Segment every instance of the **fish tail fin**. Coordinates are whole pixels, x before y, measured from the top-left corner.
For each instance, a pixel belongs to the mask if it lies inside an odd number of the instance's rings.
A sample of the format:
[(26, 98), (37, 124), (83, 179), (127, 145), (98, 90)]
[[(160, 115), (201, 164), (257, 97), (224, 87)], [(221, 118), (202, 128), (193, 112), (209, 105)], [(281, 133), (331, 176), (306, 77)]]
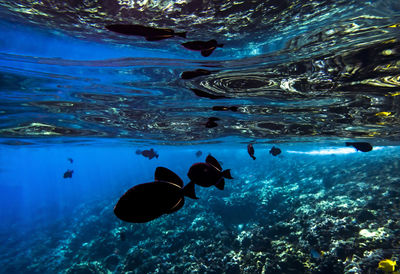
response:
[(141, 154), (142, 151), (138, 149), (136, 150), (136, 154), (139, 154), (137, 155)]
[(198, 197), (196, 197), (195, 190), (195, 183), (191, 181), (187, 185), (183, 187), (183, 192), (184, 196), (186, 196), (193, 199), (198, 199)]
[(223, 190), (224, 190), (225, 182), (224, 178), (221, 178), (215, 185), (218, 189)]
[(174, 33), (178, 36), (184, 38), (186, 38), (187, 32), (183, 32), (179, 33)]
[(252, 160), (256, 160), (256, 157), (254, 156), (250, 156), (254, 159)]
[(221, 47), (221, 48), (225, 45), (223, 44), (217, 44), (217, 47)]
[(155, 156), (158, 160), (159, 155), (157, 154)]
[(233, 179), (232, 175), (231, 177), (230, 169), (225, 169), (227, 170), (222, 171), (222, 175), (224, 178)]

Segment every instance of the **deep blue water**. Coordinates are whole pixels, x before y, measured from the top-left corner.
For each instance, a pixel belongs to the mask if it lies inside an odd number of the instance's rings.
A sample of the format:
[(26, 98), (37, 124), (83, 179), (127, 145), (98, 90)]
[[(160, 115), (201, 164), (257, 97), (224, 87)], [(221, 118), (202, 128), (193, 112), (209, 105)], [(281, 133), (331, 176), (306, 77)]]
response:
[[(399, 196), (400, 172), (399, 134), (400, 62), (400, 2), (387, 0), (371, 1), (178, 1), (24, 1), (0, 1), (0, 225), (0, 273), (320, 273), (385, 273), (378, 263), (383, 260), (400, 261), (400, 234)], [(123, 222), (113, 214), (113, 208), (122, 194), (135, 185), (153, 181), (156, 168), (162, 166), (174, 171), (186, 185), (190, 181), (187, 174), (193, 163), (204, 162), (209, 153), (226, 169), (231, 169), (233, 180), (227, 179), (224, 190), (194, 186), (199, 201), (186, 197), (182, 209), (142, 224)], [(146, 41), (144, 37), (119, 34), (108, 30), (105, 26), (118, 23), (168, 28), (178, 33), (187, 31), (187, 38), (173, 37), (158, 41)], [(213, 40), (224, 44), (205, 57), (180, 45), (185, 42)], [(345, 142), (368, 142), (374, 147), (370, 152), (357, 151)], [(152, 147), (160, 156), (150, 160), (135, 152)], [(186, 80), (182, 73), (206, 69), (206, 74)], [(254, 145), (256, 160), (251, 159), (246, 149), (249, 143)], [(283, 152), (275, 157), (268, 152), (274, 145)], [(72, 178), (62, 177), (67, 170), (73, 170)]]

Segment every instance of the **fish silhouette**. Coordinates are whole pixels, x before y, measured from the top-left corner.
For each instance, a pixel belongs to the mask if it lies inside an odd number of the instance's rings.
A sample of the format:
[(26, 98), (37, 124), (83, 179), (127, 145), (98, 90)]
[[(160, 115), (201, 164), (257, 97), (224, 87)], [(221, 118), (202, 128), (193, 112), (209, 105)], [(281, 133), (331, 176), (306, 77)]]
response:
[(357, 151), (368, 152), (372, 150), (373, 148), (371, 144), (367, 142), (345, 142), (346, 146), (353, 146)]
[(206, 127), (209, 128), (213, 128), (218, 126), (218, 124), (214, 121), (219, 121), (220, 119), (216, 117), (209, 117), (207, 122), (205, 124)]
[(214, 50), (218, 47), (223, 47), (223, 44), (218, 44), (218, 42), (214, 39), (207, 41), (194, 41), (183, 43), (181, 45), (190, 50), (196, 51), (200, 51), (202, 56), (207, 57), (211, 55)]
[(278, 147), (273, 146), (269, 152), (271, 154), (274, 156), (276, 156), (280, 154), (281, 153), (281, 149), (277, 148)]
[(156, 28), (138, 25), (132, 24), (113, 24), (111, 25), (107, 25), (106, 28), (111, 31), (121, 34), (127, 35), (142, 36), (148, 41), (157, 41), (177, 36), (184, 38), (186, 38), (186, 32), (176, 33), (174, 30), (166, 28)]
[(154, 157), (158, 159), (159, 155), (156, 151), (155, 152), (153, 148), (149, 149), (151, 150), (144, 150), (142, 151), (138, 149), (137, 151), (136, 149), (136, 154), (140, 155), (144, 155), (142, 156), (149, 158), (149, 160), (153, 159)]
[(155, 174), (155, 181), (134, 186), (124, 193), (120, 198), (114, 208), (114, 214), (120, 219), (127, 222), (138, 223), (144, 223), (155, 219), (165, 214), (170, 214), (179, 210), (184, 204), (184, 196), (194, 199), (198, 199), (195, 194), (194, 183), (190, 183), (183, 187), (183, 182), (180, 177), (170, 170), (163, 167), (157, 167)]
[(198, 150), (200, 151), (197, 151), (195, 155), (197, 156), (195, 157), (200, 157), (202, 155), (202, 151)]
[(197, 69), (193, 71), (186, 71), (182, 72), (181, 77), (183, 79), (190, 79), (201, 76), (210, 75), (212, 72), (208, 70), (202, 69)]
[(63, 178), (72, 178), (73, 170), (69, 170), (69, 169), (64, 173)]
[(252, 144), (248, 144), (247, 149), (248, 153), (253, 160), (257, 159), (256, 158), (254, 155), (255, 151), (253, 146)]
[(223, 190), (225, 185), (225, 181), (224, 178), (233, 179), (230, 173), (230, 169), (224, 170), (216, 159), (210, 155), (208, 155), (205, 163), (196, 163), (191, 166), (188, 173), (188, 177), (191, 179), (190, 183), (194, 183), (201, 186), (205, 187), (209, 187), (215, 185), (218, 189)]

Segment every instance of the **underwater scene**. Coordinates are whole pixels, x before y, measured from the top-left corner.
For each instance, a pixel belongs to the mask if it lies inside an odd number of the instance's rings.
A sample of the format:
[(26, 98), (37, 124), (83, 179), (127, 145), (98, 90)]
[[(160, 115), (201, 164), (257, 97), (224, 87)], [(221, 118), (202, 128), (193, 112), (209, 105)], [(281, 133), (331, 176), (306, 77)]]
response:
[(221, 1), (197, 0), (30, 0), (0, 1), (0, 214), (0, 274), (41, 273), (89, 274), (134, 273), (400, 273), (400, 1), (309, 0)]

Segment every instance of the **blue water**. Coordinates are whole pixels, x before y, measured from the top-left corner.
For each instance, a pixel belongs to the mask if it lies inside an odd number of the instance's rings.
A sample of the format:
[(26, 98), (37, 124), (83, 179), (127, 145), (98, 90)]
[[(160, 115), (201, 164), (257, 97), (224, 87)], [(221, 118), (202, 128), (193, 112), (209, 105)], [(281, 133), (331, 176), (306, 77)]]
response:
[[(178, 1), (0, 1), (0, 180), (0, 273), (357, 273), (385, 273), (378, 267), (381, 260), (400, 261), (399, 191), (400, 177), (399, 135), (400, 53), (400, 2), (387, 0), (371, 1)], [(118, 200), (132, 186), (153, 181), (156, 168), (162, 166), (174, 171), (186, 185), (190, 181), (187, 174), (192, 164), (204, 161), (210, 153), (226, 169), (231, 169), (233, 180), (227, 179), (224, 190), (194, 186), (199, 201), (184, 197), (185, 205), (175, 213), (163, 215), (147, 223), (129, 223), (118, 219), (112, 211)], [(187, 38), (174, 37), (159, 41), (147, 41), (142, 36), (128, 36), (109, 31), (105, 26), (118, 23), (136, 24), (187, 32)], [(213, 39), (225, 45), (205, 57), (180, 45), (185, 42)], [(374, 147), (368, 152), (358, 151), (345, 142), (368, 142)], [(159, 154), (158, 158), (149, 159), (135, 152), (152, 148)], [(182, 72), (206, 70), (207, 74), (189, 79), (182, 78)], [(256, 160), (251, 159), (246, 149), (249, 143), (254, 145)], [(281, 155), (273, 156), (268, 151), (274, 146), (281, 148)], [(73, 171), (71, 179), (62, 176), (69, 170)]]

